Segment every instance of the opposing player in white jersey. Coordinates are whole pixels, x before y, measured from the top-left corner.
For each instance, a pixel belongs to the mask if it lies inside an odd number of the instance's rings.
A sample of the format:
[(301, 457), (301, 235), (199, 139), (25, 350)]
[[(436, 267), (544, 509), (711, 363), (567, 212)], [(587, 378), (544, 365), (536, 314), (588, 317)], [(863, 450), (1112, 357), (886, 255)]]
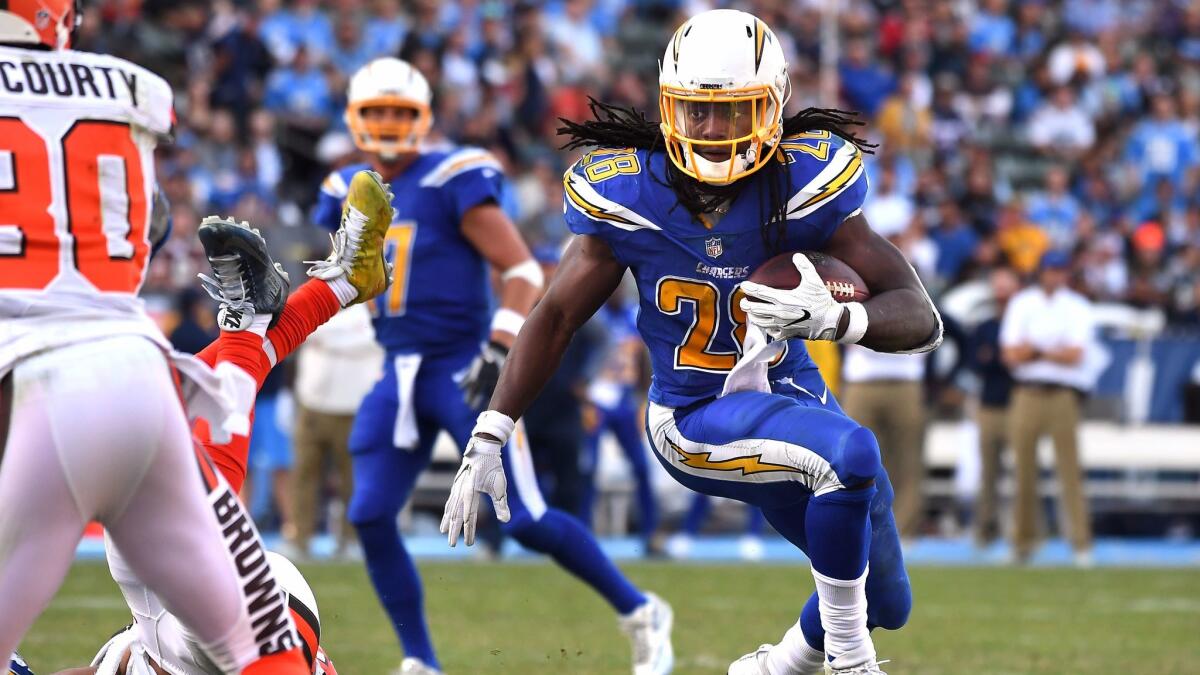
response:
[(197, 360), (173, 353), (136, 296), (145, 276), (150, 246), (148, 231), (155, 180), (152, 150), (171, 127), (171, 89), (160, 77), (121, 59), (69, 50), (79, 8), (69, 0), (12, 0), (0, 4), (0, 504), (0, 594), (6, 609), (0, 616), (0, 653), (9, 654), (60, 585), (86, 523), (100, 520), (136, 575), (180, 618), (222, 673), (302, 675), (306, 670), (293, 621), (286, 613), (279, 622), (253, 623), (249, 581), (259, 602), (277, 603), (283, 595), (268, 568), (256, 580), (242, 578), (202, 489), (185, 406), (209, 419), (216, 434), (248, 431), (231, 392), (253, 390), (252, 378), (235, 368), (224, 368), (224, 378)]

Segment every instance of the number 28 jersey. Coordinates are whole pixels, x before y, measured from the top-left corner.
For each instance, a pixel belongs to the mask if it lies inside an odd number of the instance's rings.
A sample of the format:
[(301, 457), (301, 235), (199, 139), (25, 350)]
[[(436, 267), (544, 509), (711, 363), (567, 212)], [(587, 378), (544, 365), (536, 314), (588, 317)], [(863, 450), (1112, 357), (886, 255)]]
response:
[(0, 47), (0, 371), (24, 355), (47, 348), (109, 334), (138, 333), (160, 336), (136, 295), (144, 281), (149, 255), (148, 229), (155, 178), (153, 151), (159, 138), (170, 132), (172, 121), (172, 91), (165, 81), (145, 69), (115, 57), (74, 51), (47, 51)]
[[(654, 376), (648, 399), (665, 407), (681, 407), (720, 395), (726, 375), (738, 361), (747, 318), (738, 305), (742, 295), (736, 286), (777, 252), (822, 249), (841, 222), (861, 209), (867, 187), (861, 152), (851, 142), (825, 131), (787, 137), (780, 143), (788, 175), (786, 231), (778, 251), (769, 251), (759, 227), (769, 208), (770, 177), (765, 170), (750, 175), (720, 220), (696, 219), (681, 205), (667, 181), (667, 159), (663, 153), (643, 150), (602, 148), (583, 156), (564, 176), (564, 213), (569, 228), (575, 233), (599, 237), (609, 244), (617, 260), (633, 272), (639, 292), (638, 330), (649, 349)], [(813, 365), (801, 340), (792, 340), (770, 371), (786, 374)]]

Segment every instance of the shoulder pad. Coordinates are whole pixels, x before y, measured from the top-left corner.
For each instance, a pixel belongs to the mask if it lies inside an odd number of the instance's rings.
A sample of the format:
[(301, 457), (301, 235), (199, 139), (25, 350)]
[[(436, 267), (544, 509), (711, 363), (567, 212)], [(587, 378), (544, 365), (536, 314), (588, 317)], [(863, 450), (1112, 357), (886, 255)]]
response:
[(791, 197), (788, 204), (788, 219), (802, 218), (830, 203), (840, 194), (864, 177), (865, 169), (861, 151), (854, 144), (839, 136), (822, 131), (794, 135), (786, 138), (780, 144), (788, 159), (792, 185), (800, 187)]
[(124, 84), (124, 96), (130, 121), (156, 134), (165, 135), (171, 132), (174, 121), (173, 94), (171, 87), (162, 77), (141, 66), (117, 57), (85, 52), (73, 52), (77, 59), (87, 65), (92, 65), (117, 71), (113, 76), (114, 81), (121, 80)]
[(322, 192), (332, 197), (343, 200), (348, 193), (348, 188), (349, 182), (353, 175), (359, 171), (370, 168), (367, 164), (354, 164), (337, 169), (331, 172), (322, 183), (320, 187)]
[(471, 147), (463, 147), (449, 152), (419, 182), (420, 187), (441, 187), (457, 176), (472, 170), (489, 169), (501, 173), (503, 169), (498, 160), (490, 153), (483, 149)]
[(600, 148), (585, 155), (564, 173), (564, 209), (571, 209), (591, 220), (611, 225), (624, 230), (661, 229), (648, 218), (638, 212), (642, 181), (647, 178), (648, 151), (631, 148)]

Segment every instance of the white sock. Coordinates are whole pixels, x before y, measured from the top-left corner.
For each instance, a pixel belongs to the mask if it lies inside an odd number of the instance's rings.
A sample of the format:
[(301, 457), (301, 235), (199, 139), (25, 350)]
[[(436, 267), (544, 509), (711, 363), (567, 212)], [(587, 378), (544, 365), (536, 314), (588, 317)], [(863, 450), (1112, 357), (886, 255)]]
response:
[(259, 336), (265, 338), (270, 323), (273, 318), (271, 314), (258, 314), (256, 313), (251, 320), (250, 324), (246, 330)]
[(826, 632), (824, 646), (830, 662), (835, 667), (848, 667), (875, 660), (875, 650), (867, 626), (867, 604), (865, 594), (865, 584), (869, 570), (869, 566), (858, 579), (850, 580), (832, 579), (812, 570), (818, 595), (822, 626)]
[(325, 281), (338, 299), (343, 308), (351, 304), (358, 297), (358, 290), (348, 281), (343, 274), (334, 279)]
[(767, 656), (767, 671), (775, 675), (820, 675), (824, 673), (825, 652), (811, 648), (803, 634), (799, 621), (789, 629), (780, 642), (771, 648)]

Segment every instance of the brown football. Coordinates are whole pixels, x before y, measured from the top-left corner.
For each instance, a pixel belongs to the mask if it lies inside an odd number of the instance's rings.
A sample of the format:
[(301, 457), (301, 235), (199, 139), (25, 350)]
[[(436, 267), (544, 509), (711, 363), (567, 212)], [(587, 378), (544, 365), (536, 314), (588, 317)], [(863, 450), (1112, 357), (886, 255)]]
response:
[[(841, 302), (860, 302), (870, 298), (870, 292), (862, 278), (849, 265), (838, 259), (820, 252), (804, 251), (802, 253), (809, 259), (836, 301)], [(750, 281), (778, 289), (792, 289), (797, 287), (801, 280), (800, 273), (792, 262), (793, 253), (789, 252), (775, 256), (758, 267), (749, 278)]]

